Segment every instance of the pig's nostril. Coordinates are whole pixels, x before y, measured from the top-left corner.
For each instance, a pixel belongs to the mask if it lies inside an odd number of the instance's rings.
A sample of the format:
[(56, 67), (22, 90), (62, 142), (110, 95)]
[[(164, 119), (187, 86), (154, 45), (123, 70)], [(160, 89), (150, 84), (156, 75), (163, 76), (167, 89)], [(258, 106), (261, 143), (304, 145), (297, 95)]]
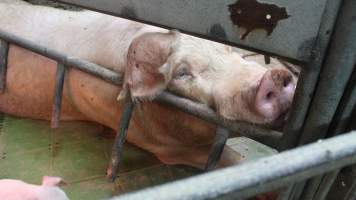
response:
[(273, 98), (274, 94), (273, 92), (268, 92), (266, 95), (266, 99), (268, 99), (268, 100), (272, 98)]
[(286, 78), (283, 82), (283, 86), (286, 87), (291, 83), (291, 78)]

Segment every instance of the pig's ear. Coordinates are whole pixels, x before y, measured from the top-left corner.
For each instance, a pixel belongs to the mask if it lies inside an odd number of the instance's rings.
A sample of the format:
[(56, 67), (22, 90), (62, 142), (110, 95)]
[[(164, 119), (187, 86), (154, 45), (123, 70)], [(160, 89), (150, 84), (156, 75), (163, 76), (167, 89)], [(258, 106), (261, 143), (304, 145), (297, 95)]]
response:
[(42, 186), (59, 186), (59, 184), (64, 183), (62, 179), (63, 178), (58, 177), (44, 176), (43, 175), (42, 182)]
[(171, 31), (167, 33), (146, 33), (133, 40), (129, 48), (127, 56), (127, 64), (125, 72), (123, 88), (118, 97), (118, 100), (125, 98), (129, 93), (133, 99), (152, 99), (165, 89), (170, 79), (171, 65), (169, 61), (169, 58), (172, 52), (172, 45), (176, 42), (179, 35), (178, 31)]

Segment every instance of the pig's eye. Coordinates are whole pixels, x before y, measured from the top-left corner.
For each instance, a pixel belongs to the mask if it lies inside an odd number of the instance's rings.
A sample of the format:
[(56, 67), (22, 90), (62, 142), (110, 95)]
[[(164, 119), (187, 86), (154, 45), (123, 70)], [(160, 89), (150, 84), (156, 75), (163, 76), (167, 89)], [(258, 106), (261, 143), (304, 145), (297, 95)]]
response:
[(175, 78), (173, 79), (182, 79), (191, 78), (192, 76), (192, 75), (189, 69), (187, 68), (189, 67), (182, 67), (178, 69), (177, 68), (176, 72), (175, 72), (173, 77)]

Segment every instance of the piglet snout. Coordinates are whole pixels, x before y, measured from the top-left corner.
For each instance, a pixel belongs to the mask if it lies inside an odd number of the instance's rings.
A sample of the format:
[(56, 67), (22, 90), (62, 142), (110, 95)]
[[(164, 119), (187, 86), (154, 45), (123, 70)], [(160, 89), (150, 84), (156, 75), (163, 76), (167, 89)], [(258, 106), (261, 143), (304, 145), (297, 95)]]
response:
[(291, 105), (293, 99), (295, 88), (295, 84), (291, 73), (286, 70), (282, 69), (275, 69), (267, 71), (262, 78), (259, 86), (257, 90), (256, 98), (255, 102), (256, 110), (269, 121), (275, 120), (286, 113)]

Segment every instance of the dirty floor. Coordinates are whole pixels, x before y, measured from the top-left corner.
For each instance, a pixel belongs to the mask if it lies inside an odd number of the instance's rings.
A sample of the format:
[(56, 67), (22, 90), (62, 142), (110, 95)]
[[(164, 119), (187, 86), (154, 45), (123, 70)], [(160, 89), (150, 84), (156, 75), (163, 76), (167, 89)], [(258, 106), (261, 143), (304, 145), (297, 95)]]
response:
[(112, 196), (139, 189), (160, 184), (193, 175), (199, 173), (198, 170), (183, 166), (168, 166), (161, 163), (151, 154), (141, 149), (126, 143), (124, 148), (123, 157), (123, 162), (120, 168), (119, 177), (115, 183), (108, 182), (105, 178), (105, 174), (108, 163), (113, 140), (113, 134), (108, 133), (108, 130), (96, 124), (84, 122), (61, 122), (60, 129), (51, 129), (48, 121), (35, 120), (20, 118), (4, 115), (0, 113), (0, 179), (4, 178), (19, 179), (29, 183), (40, 184), (43, 175), (60, 176), (68, 183), (63, 188), (71, 200), (82, 199), (105, 199)]

